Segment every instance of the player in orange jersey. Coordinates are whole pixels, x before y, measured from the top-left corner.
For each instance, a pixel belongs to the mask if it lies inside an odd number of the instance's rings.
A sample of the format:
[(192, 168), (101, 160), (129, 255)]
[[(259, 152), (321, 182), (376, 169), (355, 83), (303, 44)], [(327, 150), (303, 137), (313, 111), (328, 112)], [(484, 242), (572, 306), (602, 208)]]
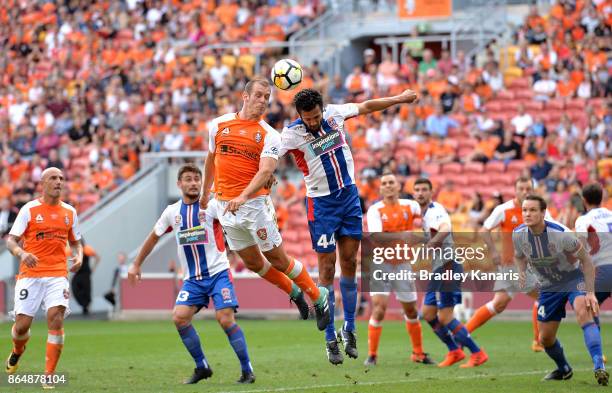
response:
[(42, 307), (46, 312), (48, 329), (45, 374), (50, 376), (54, 373), (62, 351), (64, 339), (64, 318), (69, 312), (69, 283), (67, 278), (66, 243), (70, 244), (72, 255), (67, 259), (71, 262), (70, 271), (75, 272), (81, 268), (83, 256), (83, 250), (76, 209), (60, 200), (65, 178), (59, 169), (52, 167), (43, 171), (41, 179), (43, 194), (41, 198), (31, 201), (22, 207), (9, 234), (7, 245), (10, 252), (20, 260), (14, 299), (15, 306), (14, 311), (15, 323), (12, 328), (13, 348), (6, 364), (6, 372), (11, 374), (16, 372), (20, 358), (25, 350), (25, 346), (30, 336), (30, 327), (37, 310)]
[[(501, 270), (507, 270), (514, 267), (513, 261), (514, 253), (512, 243), (512, 231), (523, 223), (521, 204), (526, 196), (533, 193), (533, 183), (531, 178), (525, 177), (519, 177), (515, 182), (515, 198), (496, 207), (491, 214), (485, 221), (481, 230), (482, 237), (489, 249), (492, 260)], [(495, 292), (493, 299), (477, 310), (466, 326), (470, 333), (498, 314), (504, 311), (516, 292), (526, 291), (528, 295), (535, 300), (532, 313), (534, 338), (531, 349), (536, 352), (542, 352), (543, 348), (538, 341), (539, 333), (537, 319), (537, 302), (538, 292), (536, 288), (537, 280), (533, 274), (528, 274), (527, 288), (523, 289), (518, 288), (517, 283), (509, 281), (496, 281), (494, 288)], [(502, 252), (500, 256), (490, 233), (499, 226), (502, 238)], [(547, 220), (551, 217), (547, 213)]]
[(267, 109), (271, 90), (269, 82), (264, 79), (256, 78), (246, 83), (243, 95), (243, 106), (240, 112), (227, 114), (214, 119), (209, 134), (209, 152), (206, 158), (200, 206), (204, 210), (207, 206), (214, 180), (214, 190), (219, 209), (218, 216), (230, 248), (238, 253), (248, 268), (286, 292), (300, 309), (303, 319), (308, 319), (308, 306), (304, 299), (304, 292), (310, 297), (314, 305), (319, 330), (323, 330), (330, 320), (327, 288), (318, 288), (301, 262), (287, 255), (282, 246), (282, 240), (276, 222), (275, 212), (266, 185), (277, 166), (281, 142), (280, 134), (261, 118)]
[[(395, 280), (374, 284), (376, 287), (380, 286), (381, 291), (370, 292), (373, 307), (368, 328), (368, 338), (369, 352), (364, 364), (368, 366), (376, 365), (378, 345), (382, 331), (382, 324), (388, 303), (390, 290), (394, 290), (396, 298), (401, 304), (403, 309), (407, 332), (409, 333), (413, 348), (412, 361), (419, 363), (430, 364), (435, 364), (423, 350), (422, 343), (422, 332), (416, 304), (417, 296), (414, 281), (404, 281)], [(400, 185), (393, 173), (384, 173), (380, 180), (380, 193), (384, 199), (374, 204), (368, 209), (367, 216), (368, 232), (405, 232), (414, 230), (414, 220), (420, 217), (420, 206), (415, 200), (399, 199)], [(411, 271), (411, 265), (405, 261), (392, 264), (388, 260), (382, 267), (390, 272)]]

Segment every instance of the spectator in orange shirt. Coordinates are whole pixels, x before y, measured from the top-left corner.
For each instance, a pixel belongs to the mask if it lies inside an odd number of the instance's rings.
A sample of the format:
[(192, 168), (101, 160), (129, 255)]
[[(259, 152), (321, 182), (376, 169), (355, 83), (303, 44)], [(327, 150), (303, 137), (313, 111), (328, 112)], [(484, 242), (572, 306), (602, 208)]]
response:
[(443, 189), (439, 193), (437, 197), (437, 202), (446, 208), (450, 213), (454, 213), (459, 207), (461, 203), (462, 199), (462, 195), (459, 191), (455, 190), (454, 183), (452, 180), (447, 180)]

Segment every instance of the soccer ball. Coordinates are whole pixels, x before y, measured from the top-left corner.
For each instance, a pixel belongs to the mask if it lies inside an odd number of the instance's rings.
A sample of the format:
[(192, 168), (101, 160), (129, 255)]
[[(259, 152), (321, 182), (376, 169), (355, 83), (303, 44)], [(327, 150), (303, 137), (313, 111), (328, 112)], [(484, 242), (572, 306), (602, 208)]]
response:
[(303, 75), (302, 67), (296, 61), (289, 59), (282, 59), (275, 63), (275, 64), (271, 71), (271, 79), (276, 87), (282, 90), (290, 90), (295, 88), (301, 83)]

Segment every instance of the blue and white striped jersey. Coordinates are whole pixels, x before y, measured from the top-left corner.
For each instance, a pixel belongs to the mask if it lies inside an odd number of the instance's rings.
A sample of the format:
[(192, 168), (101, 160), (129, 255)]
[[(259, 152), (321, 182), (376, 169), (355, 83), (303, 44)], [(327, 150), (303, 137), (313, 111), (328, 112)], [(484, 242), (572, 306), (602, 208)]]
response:
[(178, 257), (182, 265), (184, 273), (184, 279), (197, 280), (212, 276), (229, 268), (229, 262), (226, 254), (222, 228), (217, 219), (217, 203), (214, 199), (209, 202), (206, 211), (200, 211), (199, 203), (187, 204), (180, 200), (166, 208), (156, 223), (154, 228), (156, 235), (161, 236), (166, 233), (173, 232), (175, 236), (178, 249)]
[(309, 132), (300, 118), (284, 128), (281, 134), (281, 146), (280, 157), (288, 152), (294, 155), (296, 163), (303, 173), (308, 197), (319, 197), (329, 195), (349, 185), (355, 184), (354, 171), (354, 164), (352, 154), (347, 142), (344, 130), (344, 121), (359, 114), (357, 104), (346, 104), (342, 105), (328, 105), (323, 112), (323, 120), (317, 135)]
[(532, 266), (544, 288), (557, 284), (566, 283), (583, 276), (579, 266), (579, 262), (575, 255), (582, 247), (580, 242), (574, 233), (562, 224), (551, 221), (545, 220), (545, 229), (541, 234), (535, 235), (524, 223), (513, 230), (512, 239), (515, 252), (515, 257), (527, 259), (528, 264)]

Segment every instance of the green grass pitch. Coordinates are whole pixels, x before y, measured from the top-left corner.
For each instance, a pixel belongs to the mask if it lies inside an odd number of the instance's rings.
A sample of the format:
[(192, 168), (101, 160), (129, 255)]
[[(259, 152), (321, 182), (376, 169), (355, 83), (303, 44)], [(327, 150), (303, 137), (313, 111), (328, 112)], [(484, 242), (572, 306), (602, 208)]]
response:
[[(372, 392), (512, 392), (591, 392), (599, 388), (593, 378), (591, 362), (583, 342), (582, 331), (571, 319), (561, 325), (559, 337), (575, 373), (573, 380), (562, 382), (541, 382), (541, 377), (555, 365), (544, 353), (534, 353), (530, 350), (531, 338), (531, 323), (493, 321), (476, 332), (474, 336), (490, 355), (489, 363), (476, 369), (464, 370), (455, 366), (445, 369), (411, 363), (409, 357), (411, 348), (403, 322), (385, 321), (379, 351), (379, 364), (368, 371), (363, 365), (367, 350), (367, 326), (363, 321), (358, 324), (359, 360), (346, 359), (343, 365), (333, 366), (326, 361), (322, 333), (317, 332), (314, 321), (238, 321), (245, 333), (257, 379), (254, 385), (240, 385), (234, 382), (240, 376), (239, 364), (225, 336), (214, 320), (206, 320), (193, 323), (200, 334), (206, 356), (214, 371), (213, 378), (191, 386), (181, 385), (182, 380), (190, 374), (194, 366), (171, 321), (140, 322), (66, 321), (66, 343), (57, 372), (68, 372), (69, 386), (58, 387), (55, 391), (78, 392), (319, 392), (333, 393)], [(20, 363), (19, 372), (40, 372), (44, 366), (44, 352), (47, 327), (38, 321), (33, 327), (27, 350)], [(444, 347), (423, 322), (424, 348), (439, 362), (445, 355)], [(11, 347), (9, 323), (0, 324), (0, 349), (7, 357)], [(604, 352), (612, 358), (612, 323), (602, 325)], [(39, 388), (0, 385), (1, 392), (40, 391)]]

